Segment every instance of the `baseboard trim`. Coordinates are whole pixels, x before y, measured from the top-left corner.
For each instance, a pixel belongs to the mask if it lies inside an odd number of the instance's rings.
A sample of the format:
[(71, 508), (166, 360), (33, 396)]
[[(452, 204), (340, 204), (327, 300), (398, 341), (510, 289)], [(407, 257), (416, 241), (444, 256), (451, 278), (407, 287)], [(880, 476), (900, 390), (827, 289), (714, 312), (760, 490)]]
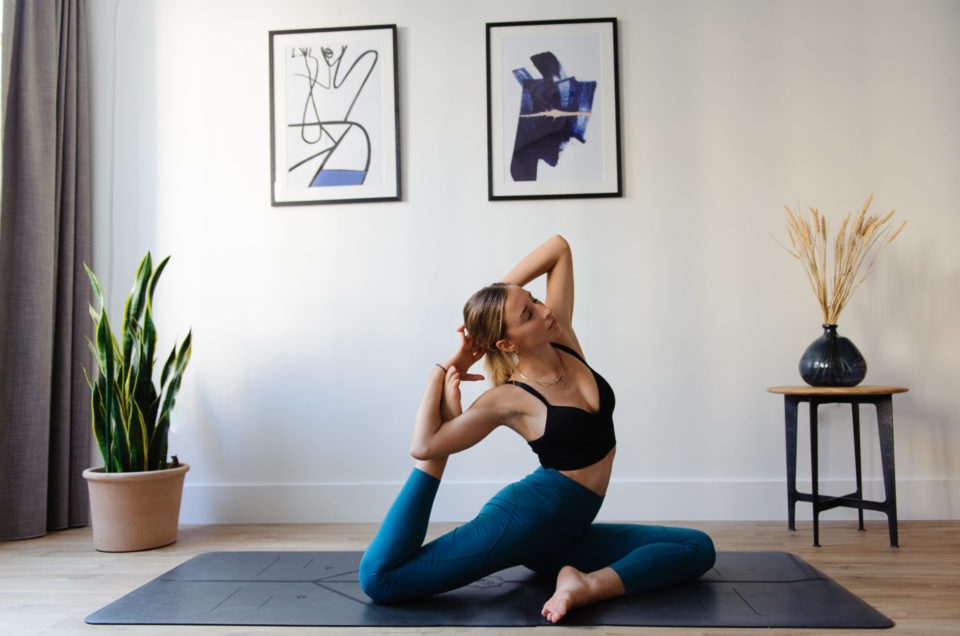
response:
[[(401, 487), (400, 482), (392, 483), (288, 484), (185, 484), (181, 511), (181, 524), (242, 523), (311, 523), (376, 522), (381, 520)], [(616, 481), (612, 483), (598, 520), (660, 521), (665, 520), (786, 520), (785, 482), (781, 480), (756, 480), (752, 481)], [(899, 519), (960, 520), (960, 479), (906, 479), (897, 482), (898, 513)], [(437, 496), (431, 521), (456, 522), (471, 519), (483, 504), (506, 483), (444, 482)], [(821, 491), (830, 494), (845, 494), (855, 488), (850, 481), (828, 481), (821, 483)], [(870, 480), (863, 485), (866, 495), (873, 499), (883, 499), (882, 482)], [(855, 518), (856, 511), (848, 509), (836, 509), (820, 515), (822, 520)], [(809, 504), (798, 502), (797, 520), (809, 520), (811, 516)], [(868, 511), (865, 516), (871, 519), (885, 519), (882, 514)]]

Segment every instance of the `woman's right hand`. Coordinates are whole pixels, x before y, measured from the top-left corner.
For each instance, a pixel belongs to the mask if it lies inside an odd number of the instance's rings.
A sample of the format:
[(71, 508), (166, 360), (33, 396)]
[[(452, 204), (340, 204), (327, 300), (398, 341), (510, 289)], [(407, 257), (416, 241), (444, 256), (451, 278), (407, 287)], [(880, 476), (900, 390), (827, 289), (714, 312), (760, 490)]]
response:
[(465, 326), (461, 325), (457, 330), (460, 335), (460, 344), (455, 354), (447, 360), (444, 366), (448, 368), (453, 365), (458, 373), (460, 381), (476, 381), (485, 379), (483, 375), (466, 373), (470, 367), (483, 357), (484, 351), (482, 347), (476, 344), (474, 340), (466, 334)]

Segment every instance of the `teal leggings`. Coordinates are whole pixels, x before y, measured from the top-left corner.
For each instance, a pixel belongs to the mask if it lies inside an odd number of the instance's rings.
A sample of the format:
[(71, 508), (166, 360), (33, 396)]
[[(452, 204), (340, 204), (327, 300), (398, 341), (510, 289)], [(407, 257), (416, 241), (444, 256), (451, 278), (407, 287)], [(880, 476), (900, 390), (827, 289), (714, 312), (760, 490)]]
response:
[(628, 524), (592, 523), (604, 498), (555, 470), (538, 468), (533, 474), (504, 488), (483, 507), (475, 519), (427, 544), (423, 542), (439, 480), (415, 468), (388, 513), (360, 564), (360, 583), (365, 593), (376, 603), (389, 603), (420, 598), (461, 587), (502, 569), (522, 564), (538, 573), (553, 576), (566, 564), (587, 572), (610, 566), (619, 576), (628, 594), (669, 586), (696, 579), (712, 567), (716, 556), (710, 537), (697, 530)]

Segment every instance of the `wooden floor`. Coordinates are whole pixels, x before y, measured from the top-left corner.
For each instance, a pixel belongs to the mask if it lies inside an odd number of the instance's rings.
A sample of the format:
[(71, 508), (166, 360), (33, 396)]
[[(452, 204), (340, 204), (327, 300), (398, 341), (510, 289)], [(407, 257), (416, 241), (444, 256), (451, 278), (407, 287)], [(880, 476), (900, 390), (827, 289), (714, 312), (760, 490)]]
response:
[[(779, 636), (790, 634), (895, 634), (899, 635), (960, 634), (960, 522), (901, 522), (900, 531), (901, 549), (890, 548), (885, 522), (868, 522), (866, 532), (857, 532), (855, 522), (832, 521), (821, 523), (821, 548), (813, 548), (810, 524), (798, 523), (798, 532), (789, 532), (782, 522), (708, 522), (685, 524), (705, 530), (714, 538), (718, 550), (782, 550), (797, 554), (897, 622), (893, 630), (699, 630), (610, 627), (582, 628), (548, 627), (510, 629), (492, 628), (291, 628), (156, 626), (91, 626), (84, 623), (85, 616), (197, 554), (217, 550), (364, 550), (376, 530), (372, 524), (182, 526), (177, 544), (141, 553), (110, 554), (93, 551), (89, 528), (57, 532), (40, 539), (0, 543), (0, 635), (51, 634), (170, 634), (182, 636), (193, 634), (281, 634), (285, 636), (304, 634), (476, 634), (704, 634), (761, 633)], [(450, 529), (452, 524), (432, 524), (430, 537)]]

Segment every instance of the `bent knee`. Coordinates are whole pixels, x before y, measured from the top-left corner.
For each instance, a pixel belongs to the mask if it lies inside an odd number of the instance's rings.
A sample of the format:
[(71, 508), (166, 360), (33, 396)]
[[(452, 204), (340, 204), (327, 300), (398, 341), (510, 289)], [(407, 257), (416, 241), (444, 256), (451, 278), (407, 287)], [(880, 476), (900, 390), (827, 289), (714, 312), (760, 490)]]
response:
[(714, 544), (711, 538), (704, 532), (697, 530), (690, 530), (691, 535), (689, 541), (695, 548), (695, 553), (699, 571), (698, 577), (708, 571), (714, 566), (716, 559), (716, 552)]
[(358, 575), (360, 586), (363, 592), (376, 604), (386, 604), (416, 599), (422, 595), (422, 590), (401, 572), (405, 568), (389, 567), (382, 560), (365, 553), (361, 560)]
[(380, 564), (373, 559), (369, 558), (366, 552), (361, 560), (358, 574), (360, 586), (363, 592), (375, 603), (388, 603), (395, 600), (390, 593), (391, 583), (391, 578), (388, 573), (380, 568)]

